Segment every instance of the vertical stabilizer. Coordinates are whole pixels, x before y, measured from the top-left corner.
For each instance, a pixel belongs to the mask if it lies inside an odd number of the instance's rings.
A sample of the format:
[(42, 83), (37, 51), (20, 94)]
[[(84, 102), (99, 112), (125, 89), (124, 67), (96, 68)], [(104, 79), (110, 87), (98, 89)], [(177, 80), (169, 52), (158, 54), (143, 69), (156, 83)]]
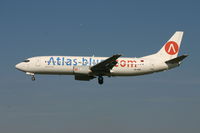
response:
[(176, 58), (179, 52), (180, 47), (183, 35), (184, 32), (182, 31), (178, 31), (174, 33), (174, 34), (165, 44), (155, 55), (157, 57), (165, 61), (175, 58)]

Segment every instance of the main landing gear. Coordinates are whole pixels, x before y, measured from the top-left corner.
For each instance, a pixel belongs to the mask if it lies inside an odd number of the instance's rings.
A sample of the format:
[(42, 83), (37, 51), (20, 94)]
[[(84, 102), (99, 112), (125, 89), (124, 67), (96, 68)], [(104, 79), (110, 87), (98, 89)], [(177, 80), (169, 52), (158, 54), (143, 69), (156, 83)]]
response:
[(104, 80), (103, 82), (103, 76), (99, 76), (98, 78), (98, 82), (100, 85), (103, 84)]

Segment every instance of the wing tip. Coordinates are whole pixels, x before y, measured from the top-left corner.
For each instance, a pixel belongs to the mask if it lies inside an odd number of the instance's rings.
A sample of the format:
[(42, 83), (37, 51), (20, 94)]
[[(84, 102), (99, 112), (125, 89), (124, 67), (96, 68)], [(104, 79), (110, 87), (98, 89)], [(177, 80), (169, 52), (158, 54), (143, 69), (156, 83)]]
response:
[(119, 57), (123, 55), (121, 54), (114, 54), (113, 56)]

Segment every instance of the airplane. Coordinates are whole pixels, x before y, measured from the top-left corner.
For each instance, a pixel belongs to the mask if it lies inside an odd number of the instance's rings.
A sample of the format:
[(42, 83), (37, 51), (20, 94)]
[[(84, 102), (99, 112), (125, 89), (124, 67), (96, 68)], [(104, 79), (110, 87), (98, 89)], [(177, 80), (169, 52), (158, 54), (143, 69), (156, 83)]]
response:
[(113, 77), (116, 76), (135, 76), (149, 74), (156, 72), (160, 72), (174, 68), (180, 65), (183, 59), (189, 56), (185, 54), (177, 57), (180, 47), (184, 31), (176, 31), (174, 34), (164, 45), (158, 52), (150, 55), (138, 58), (128, 57), (121, 57), (121, 54), (116, 54), (110, 57), (78, 56), (44, 56), (32, 57), (27, 59), (20, 63), (15, 66), (18, 70), (22, 71), (31, 76), (32, 81), (36, 80), (35, 79), (35, 74), (64, 75), (74, 75), (76, 81), (77, 80), (84, 81), (88, 81), (98, 77), (98, 83), (103, 85), (104, 80), (103, 76)]

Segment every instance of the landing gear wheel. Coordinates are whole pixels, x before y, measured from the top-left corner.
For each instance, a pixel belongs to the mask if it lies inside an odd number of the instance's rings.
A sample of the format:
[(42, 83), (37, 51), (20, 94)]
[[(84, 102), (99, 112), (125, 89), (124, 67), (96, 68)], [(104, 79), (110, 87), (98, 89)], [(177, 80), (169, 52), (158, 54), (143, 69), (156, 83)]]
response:
[(35, 77), (33, 76), (31, 77), (32, 81), (35, 81)]
[(103, 84), (103, 77), (101, 76), (98, 77), (98, 82), (99, 84)]

